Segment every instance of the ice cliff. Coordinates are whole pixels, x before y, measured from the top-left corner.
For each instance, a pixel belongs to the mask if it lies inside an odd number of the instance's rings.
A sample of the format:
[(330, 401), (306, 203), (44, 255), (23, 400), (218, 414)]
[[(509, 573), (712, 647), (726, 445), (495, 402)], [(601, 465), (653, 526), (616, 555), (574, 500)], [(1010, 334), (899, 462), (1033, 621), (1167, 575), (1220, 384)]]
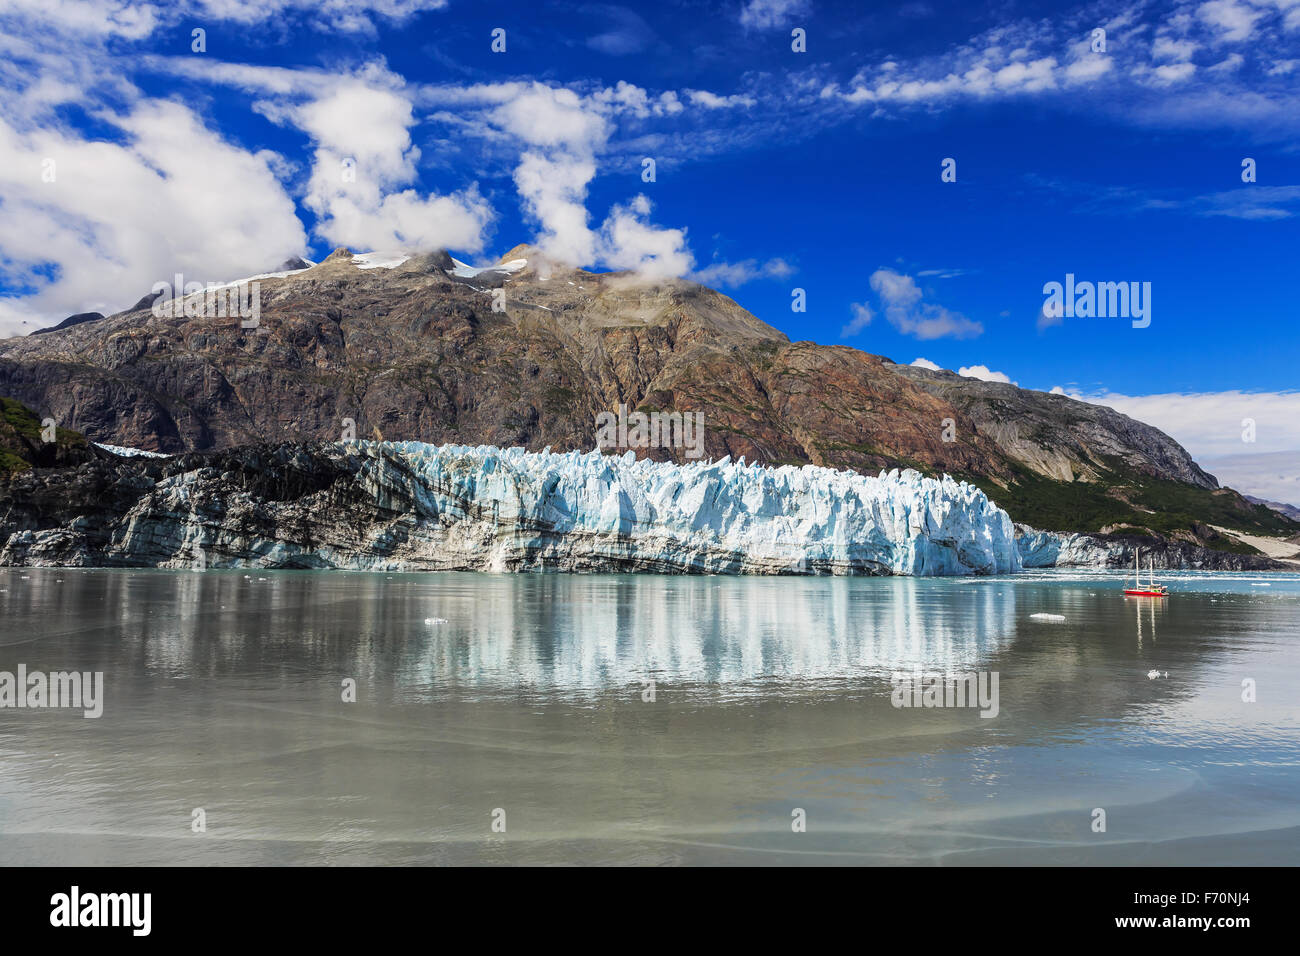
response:
[[(530, 453), (520, 449), (394, 443), (387, 446), (417, 477), (414, 487), (418, 510), (450, 524), (445, 543), (470, 556), (485, 570), (511, 570), (523, 563), (550, 566), (592, 561), (665, 570), (756, 573), (873, 573), (925, 575), (1008, 572), (1020, 569), (1013, 526), (1008, 516), (975, 487), (946, 478), (936, 481), (910, 470), (871, 477), (813, 466), (769, 468), (728, 460), (680, 465), (597, 453)], [(478, 549), (463, 544), (468, 538), (482, 543)], [(361, 443), (366, 453), (377, 451), (371, 443)]]
[[(9, 490), (10, 503), (0, 530), (0, 563), (188, 567), (308, 567), (368, 570), (593, 571), (631, 570), (704, 573), (935, 575), (1008, 573), (1021, 568), (1010, 518), (973, 485), (896, 470), (873, 477), (814, 466), (770, 468), (729, 460), (675, 464), (593, 453), (530, 453), (522, 449), (357, 441), (324, 445), (249, 448), (166, 459), (114, 457), (86, 465), (78, 476), (28, 475)], [(100, 490), (98, 505), (79, 491), (90, 484)], [(51, 484), (66, 481), (66, 496)]]

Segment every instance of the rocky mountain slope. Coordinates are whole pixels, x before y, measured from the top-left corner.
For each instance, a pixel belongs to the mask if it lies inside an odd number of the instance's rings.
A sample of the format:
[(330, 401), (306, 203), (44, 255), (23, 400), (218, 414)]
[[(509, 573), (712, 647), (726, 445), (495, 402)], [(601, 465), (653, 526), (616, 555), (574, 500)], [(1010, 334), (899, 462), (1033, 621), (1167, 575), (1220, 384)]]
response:
[[(587, 451), (596, 446), (597, 415), (618, 408), (703, 413), (703, 454), (773, 464), (812, 464), (871, 473), (898, 466), (966, 479), (982, 488), (1018, 521), (1050, 530), (1108, 532), (1127, 529), (1206, 544), (1199, 529), (1215, 524), (1270, 534), (1295, 533), (1299, 526), (1222, 488), (1171, 437), (1112, 410), (1058, 396), (906, 366), (847, 347), (791, 341), (722, 294), (689, 282), (644, 283), (627, 274), (595, 274), (548, 263), (529, 247), (517, 247), (495, 269), (470, 270), (441, 252), (385, 263), (340, 249), (316, 266), (261, 280), (260, 327), (248, 330), (235, 318), (156, 318), (146, 297), (126, 312), (40, 335), (0, 342), (0, 391), (96, 441), (168, 452), (223, 449), (260, 442), (340, 439), (352, 427), (358, 437)], [(685, 460), (684, 448), (658, 447), (637, 452), (658, 460)]]

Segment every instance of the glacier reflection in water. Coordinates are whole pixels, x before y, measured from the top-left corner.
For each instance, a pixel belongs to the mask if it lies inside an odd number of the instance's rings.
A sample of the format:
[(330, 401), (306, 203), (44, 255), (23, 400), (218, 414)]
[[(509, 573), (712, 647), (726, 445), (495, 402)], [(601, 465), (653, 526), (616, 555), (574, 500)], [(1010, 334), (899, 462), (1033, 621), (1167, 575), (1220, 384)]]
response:
[(545, 576), (494, 587), (497, 582), (479, 581), (472, 601), (439, 603), (434, 615), (448, 621), (426, 625), (431, 634), (421, 659), (405, 666), (403, 674), (413, 682), (501, 688), (521, 684), (550, 691), (591, 691), (648, 680), (731, 685), (763, 678), (816, 679), (880, 676), (898, 670), (974, 669), (1014, 633), (1015, 597), (988, 589), (967, 589), (956, 608), (912, 579), (893, 579), (864, 590), (849, 579), (804, 579), (795, 587), (786, 579), (739, 579), (720, 584), (713, 578)]
[[(1165, 602), (1122, 597), (1122, 575), (1037, 573), (1005, 578), (885, 579), (0, 569), (0, 669), (103, 671), (105, 714), (0, 709), (0, 863), (769, 863), (1293, 863), (1300, 840), (1300, 576), (1167, 575), (1177, 594)], [(997, 671), (1002, 705), (995, 720), (973, 710), (893, 708), (890, 673)], [(493, 807), (509, 807), (509, 836), (493, 836), (486, 825)], [(190, 810), (207, 808), (208, 834), (190, 833)], [(791, 834), (791, 807), (807, 810), (808, 832)], [(1108, 809), (1108, 832), (1091, 831), (1092, 808)], [(342, 681), (356, 680), (357, 702), (341, 702)], [(1258, 682), (1258, 700), (1242, 702), (1243, 679)], [(644, 681), (656, 681), (657, 701), (643, 701)]]

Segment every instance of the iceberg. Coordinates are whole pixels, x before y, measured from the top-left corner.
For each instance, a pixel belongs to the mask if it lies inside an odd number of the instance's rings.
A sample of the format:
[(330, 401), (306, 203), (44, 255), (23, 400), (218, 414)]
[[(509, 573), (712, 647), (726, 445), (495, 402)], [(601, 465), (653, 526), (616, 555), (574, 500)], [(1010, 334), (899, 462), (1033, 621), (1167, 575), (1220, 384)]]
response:
[(416, 526), (402, 529), (404, 545), (425, 538), (429, 553), (446, 555), (454, 566), (490, 571), (537, 570), (639, 570), (700, 573), (948, 575), (1012, 573), (1021, 569), (1012, 520), (979, 489), (946, 476), (935, 480), (910, 469), (869, 476), (812, 465), (769, 467), (728, 459), (677, 464), (593, 451), (560, 453), (410, 442), (339, 442), (339, 446), (366, 458), (358, 477), (381, 506), (408, 513)]

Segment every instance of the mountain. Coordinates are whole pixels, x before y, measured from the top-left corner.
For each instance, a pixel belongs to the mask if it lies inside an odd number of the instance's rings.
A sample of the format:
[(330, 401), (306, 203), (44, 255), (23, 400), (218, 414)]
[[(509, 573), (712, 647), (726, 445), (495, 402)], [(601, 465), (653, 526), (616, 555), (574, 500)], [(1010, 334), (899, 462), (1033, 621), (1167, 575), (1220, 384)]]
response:
[[(1300, 525), (1219, 485), (1171, 437), (1110, 409), (1054, 395), (907, 366), (848, 347), (793, 341), (715, 290), (685, 281), (648, 282), (626, 273), (596, 274), (548, 262), (536, 249), (521, 245), (486, 269), (473, 269), (442, 251), (412, 256), (357, 255), (340, 248), (319, 264), (261, 278), (259, 327), (242, 328), (240, 318), (155, 317), (146, 298), (126, 312), (43, 335), (0, 341), (0, 391), (96, 441), (165, 452), (227, 449), (252, 443), (380, 435), (389, 440), (586, 451), (597, 445), (598, 417), (625, 404), (630, 411), (701, 413), (704, 455), (772, 464), (810, 464), (870, 474), (901, 465), (934, 477), (946, 473), (979, 486), (1018, 522), (1053, 531), (1150, 534), (1202, 545), (1211, 543), (1210, 524), (1264, 534), (1295, 534)], [(636, 453), (657, 460), (686, 461), (684, 447), (650, 447)]]
[(70, 316), (54, 326), (35, 330), (29, 335), (40, 335), (58, 331), (77, 325), (89, 322), (99, 321), (105, 317), (101, 312), (80, 313)]
[(1279, 513), (1292, 520), (1300, 522), (1300, 509), (1292, 505), (1286, 503), (1273, 501), (1256, 497), (1251, 495), (1244, 495), (1245, 499), (1253, 504), (1262, 505), (1267, 507)]

